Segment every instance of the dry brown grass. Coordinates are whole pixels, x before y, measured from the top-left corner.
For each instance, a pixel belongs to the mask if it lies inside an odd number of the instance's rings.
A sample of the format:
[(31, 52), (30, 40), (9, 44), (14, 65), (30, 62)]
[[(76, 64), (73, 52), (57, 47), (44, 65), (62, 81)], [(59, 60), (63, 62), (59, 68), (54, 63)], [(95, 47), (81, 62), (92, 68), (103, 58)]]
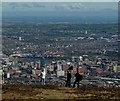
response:
[(43, 100), (48, 99), (54, 100), (61, 99), (66, 100), (64, 99), (69, 100), (84, 100), (82, 101), (88, 100), (92, 100), (90, 101), (96, 100), (96, 99), (101, 101), (102, 100), (120, 100), (120, 88), (106, 88), (90, 87), (82, 87), (78, 89), (76, 88), (67, 88), (63, 87), (47, 86), (30, 85), (3, 85), (3, 90), (2, 95), (3, 101), (15, 101), (15, 99), (23, 101), (23, 100), (26, 101), (26, 100), (28, 101), (40, 99), (45, 99)]

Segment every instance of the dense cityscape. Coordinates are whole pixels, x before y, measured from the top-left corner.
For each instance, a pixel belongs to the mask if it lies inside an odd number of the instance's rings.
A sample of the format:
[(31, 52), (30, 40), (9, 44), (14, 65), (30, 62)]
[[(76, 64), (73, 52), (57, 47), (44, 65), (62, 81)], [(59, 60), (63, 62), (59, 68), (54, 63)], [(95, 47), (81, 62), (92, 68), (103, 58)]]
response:
[(74, 2), (78, 0), (67, 2), (63, 1), (53, 2), (37, 2), (34, 0), (30, 2), (20, 0), (23, 2), (4, 2), (0, 3), (1, 7), (0, 16), (1, 20), (0, 31), (1, 32), (0, 39), (1, 43), (0, 64), (0, 82), (1, 88), (0, 99), (3, 101), (16, 101), (20, 100), (24, 101), (29, 100), (53, 100), (74, 101), (78, 100), (79, 101), (88, 100), (95, 101), (112, 100), (119, 101), (120, 97), (120, 52), (119, 17), (119, 2), (110, 2), (110, 0), (107, 2), (101, 0), (100, 2), (93, 0), (90, 2), (84, 1)]
[(113, 87), (120, 87), (120, 73), (119, 54), (118, 44), (119, 42), (117, 24), (85, 24), (65, 22), (61, 23), (27, 23), (7, 22), (3, 22), (3, 31), (2, 38), (3, 43), (2, 50), (2, 58), (0, 61), (2, 65), (1, 71), (3, 75), (3, 83), (14, 84), (18, 83), (23, 84), (36, 84), (40, 85), (40, 74), (43, 68), (44, 68), (46, 72), (46, 76), (45, 83), (46, 85), (50, 85), (65, 86), (67, 75), (68, 69), (72, 73), (72, 77), (71, 84), (72, 86), (75, 79), (74, 76), (77, 68), (82, 76), (83, 74), (83, 79), (80, 83), (80, 86), (89, 86), (108, 87), (112, 86)]

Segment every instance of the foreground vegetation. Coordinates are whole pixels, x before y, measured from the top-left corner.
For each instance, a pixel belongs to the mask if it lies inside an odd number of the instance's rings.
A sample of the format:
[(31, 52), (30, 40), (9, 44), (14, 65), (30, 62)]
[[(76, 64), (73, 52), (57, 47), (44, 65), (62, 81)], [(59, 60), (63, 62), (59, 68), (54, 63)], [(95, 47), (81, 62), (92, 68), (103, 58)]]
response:
[(106, 88), (90, 87), (82, 87), (78, 89), (79, 88), (68, 88), (62, 87), (48, 86), (32, 85), (21, 85), (15, 84), (17, 85), (3, 85), (2, 96), (3, 101), (15, 101), (17, 99), (18, 101), (18, 99), (23, 101), (36, 100), (45, 99), (43, 100), (51, 99), (56, 100), (54, 99), (73, 100), (96, 100), (96, 99), (101, 101), (102, 100), (119, 100), (120, 98), (120, 88)]

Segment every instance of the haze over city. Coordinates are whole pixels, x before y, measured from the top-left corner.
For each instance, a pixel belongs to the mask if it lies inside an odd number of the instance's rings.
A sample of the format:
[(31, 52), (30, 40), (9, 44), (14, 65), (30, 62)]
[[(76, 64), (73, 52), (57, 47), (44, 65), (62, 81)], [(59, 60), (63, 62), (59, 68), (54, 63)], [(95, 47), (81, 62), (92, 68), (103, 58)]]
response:
[(95, 22), (93, 23), (98, 23), (102, 22), (106, 23), (117, 22), (118, 20), (118, 3), (114, 2), (95, 2), (91, 3), (89, 2), (69, 3), (71, 2), (67, 3), (41, 3), (43, 2), (37, 3), (30, 3), (24, 2), (26, 3), (3, 3), (3, 22), (4, 20), (4, 19), (11, 20), (29, 21), (42, 22), (75, 22), (90, 23)]

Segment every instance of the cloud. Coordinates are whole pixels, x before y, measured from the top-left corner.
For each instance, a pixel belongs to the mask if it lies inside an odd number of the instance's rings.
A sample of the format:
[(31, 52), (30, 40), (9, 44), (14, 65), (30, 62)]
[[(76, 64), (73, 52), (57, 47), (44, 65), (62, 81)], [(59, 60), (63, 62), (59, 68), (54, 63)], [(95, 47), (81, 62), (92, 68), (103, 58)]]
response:
[(0, 0), (3, 2), (119, 2), (119, 0)]
[(32, 3), (32, 6), (38, 8), (45, 8), (47, 6), (40, 4), (36, 3)]
[(31, 8), (31, 5), (27, 3), (23, 3), (19, 5), (23, 6), (21, 7), (27, 8)]
[(16, 9), (29, 8), (38, 8), (36, 9), (40, 8), (44, 8), (47, 7), (43, 4), (37, 3), (30, 3), (24, 2), (26, 3), (21, 2), (23, 3), (12, 2), (10, 3), (5, 3), (4, 5), (7, 7), (9, 7), (9, 9)]
[(24, 3), (23, 2), (22, 7), (30, 8), (34, 8), (32, 7), (37, 8), (43, 8), (47, 7), (43, 4), (37, 3)]
[(79, 9), (84, 9), (88, 7), (86, 7), (81, 3), (71, 3), (69, 4), (70, 3), (66, 4), (67, 9), (74, 10), (72, 9), (76, 10)]
[(65, 4), (56, 5), (55, 8), (57, 9), (61, 9), (74, 10), (84, 9), (88, 8), (81, 3), (63, 3)]
[(9, 3), (9, 7), (13, 9), (15, 9), (19, 7), (20, 6), (16, 3)]

